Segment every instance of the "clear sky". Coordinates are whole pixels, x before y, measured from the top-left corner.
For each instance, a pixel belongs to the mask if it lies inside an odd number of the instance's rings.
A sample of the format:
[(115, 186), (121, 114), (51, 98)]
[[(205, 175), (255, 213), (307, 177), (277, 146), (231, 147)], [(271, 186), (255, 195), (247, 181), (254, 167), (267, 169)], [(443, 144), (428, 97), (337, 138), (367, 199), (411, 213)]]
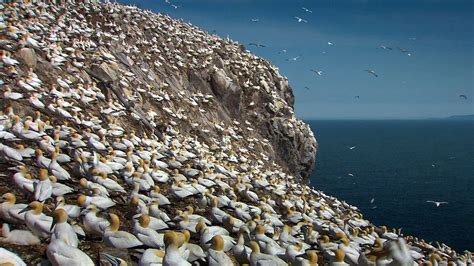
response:
[[(174, 18), (180, 18), (210, 32), (230, 38), (243, 44), (254, 53), (274, 63), (288, 79), (296, 97), (295, 106), (297, 116), (304, 119), (401, 118), (428, 118), (467, 114), (474, 114), (474, 0), (284, 0), (170, 0), (171, 5), (162, 0), (145, 1), (135, 0), (120, 0), (126, 4), (134, 4), (146, 9), (167, 14)], [(267, 47), (248, 46), (248, 43), (259, 43)], [(310, 69), (323, 71), (320, 76), (310, 71)], [(374, 70), (378, 77), (368, 73), (366, 69)], [(297, 22), (296, 15), (308, 22)], [(393, 48), (392, 50), (380, 48), (381, 45)], [(468, 100), (459, 97), (460, 93), (466, 95)], [(286, 60), (300, 56), (296, 61)], [(313, 12), (304, 11), (303, 7)]]

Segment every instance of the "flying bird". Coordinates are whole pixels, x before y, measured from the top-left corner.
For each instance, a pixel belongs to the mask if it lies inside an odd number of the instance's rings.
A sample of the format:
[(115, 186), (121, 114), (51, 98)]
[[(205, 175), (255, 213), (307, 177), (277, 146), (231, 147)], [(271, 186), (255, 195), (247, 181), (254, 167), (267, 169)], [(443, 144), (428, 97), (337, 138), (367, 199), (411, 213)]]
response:
[(303, 10), (309, 13), (312, 13), (312, 11), (304, 7), (302, 7)]
[(303, 87), (307, 90), (311, 89), (307, 86)]
[(407, 49), (399, 47), (396, 48), (401, 51), (403, 53), (408, 53), (409, 51)]
[(460, 94), (459, 97), (465, 99), (466, 101), (468, 97), (466, 97), (468, 96), (464, 94)]
[(256, 23), (259, 22), (259, 18), (255, 18), (251, 19), (251, 21)]
[(348, 176), (354, 177), (355, 176), (351, 173), (348, 173)]
[(352, 150), (356, 148), (356, 146), (345, 146), (349, 149)]
[(327, 43), (329, 46), (333, 46), (335, 44), (333, 43), (328, 41)]
[(378, 77), (378, 74), (373, 70), (368, 69), (366, 70), (365, 71), (371, 74), (376, 77)]
[(385, 50), (394, 50), (392, 49), (394, 48), (390, 47), (384, 45), (380, 45), (380, 49), (381, 48)]
[(361, 96), (357, 95), (353, 97), (356, 99), (359, 99), (360, 97)]
[(437, 207), (438, 207), (442, 204), (448, 204), (448, 202), (444, 202), (430, 201), (431, 200), (427, 201), (426, 202), (435, 204), (436, 206)]
[(370, 200), (370, 204), (373, 204), (375, 200), (375, 198), (373, 198)]
[(324, 71), (311, 69), (309, 70), (311, 71), (318, 75), (319, 76), (321, 76), (323, 72)]
[(299, 56), (297, 56), (293, 58), (286, 59), (286, 61), (295, 61), (299, 59), (300, 58), (300, 54)]
[(301, 18), (297, 16), (293, 17), (296, 18), (299, 23), (300, 23), (302, 22), (307, 23), (307, 20)]
[(247, 45), (251, 46), (260, 47), (267, 47), (265, 45), (257, 43), (250, 43)]
[(283, 53), (287, 53), (287, 51), (288, 50), (284, 49), (280, 51), (279, 50), (279, 54)]
[(175, 9), (179, 8), (179, 6), (172, 4), (171, 3), (171, 7), (175, 8)]

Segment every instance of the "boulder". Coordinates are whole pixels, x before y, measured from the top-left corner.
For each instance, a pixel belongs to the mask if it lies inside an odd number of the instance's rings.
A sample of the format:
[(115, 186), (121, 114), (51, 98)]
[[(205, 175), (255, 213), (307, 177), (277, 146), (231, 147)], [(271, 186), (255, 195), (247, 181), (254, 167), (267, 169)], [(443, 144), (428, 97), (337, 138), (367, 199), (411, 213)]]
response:
[(35, 68), (37, 64), (37, 57), (35, 52), (34, 49), (28, 48), (23, 48), (16, 52), (16, 58), (18, 58), (22, 63), (27, 65), (28, 67)]
[(90, 74), (101, 81), (106, 83), (113, 82), (117, 80), (118, 80), (118, 74), (116, 70), (116, 66), (104, 62), (99, 65), (96, 64), (92, 66), (90, 70)]

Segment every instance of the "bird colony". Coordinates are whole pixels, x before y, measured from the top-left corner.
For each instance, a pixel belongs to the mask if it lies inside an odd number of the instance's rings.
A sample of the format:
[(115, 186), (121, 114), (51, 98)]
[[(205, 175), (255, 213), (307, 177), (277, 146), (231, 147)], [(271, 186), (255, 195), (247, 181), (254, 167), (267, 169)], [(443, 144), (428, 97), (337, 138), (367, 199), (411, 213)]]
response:
[[(210, 121), (216, 121), (211, 112), (216, 100), (213, 94), (174, 89), (154, 74), (205, 70), (218, 71), (224, 64), (232, 69), (247, 91), (267, 90), (275, 107), (285, 101), (270, 79), (277, 70), (264, 61), (240, 49), (236, 43), (207, 34), (189, 24), (133, 7), (92, 1), (68, 1), (62, 4), (18, 2), (1, 4), (1, 48), (0, 181), (1, 204), (0, 265), (34, 265), (47, 262), (57, 265), (360, 265), (466, 265), (470, 254), (459, 254), (444, 244), (431, 244), (413, 237), (402, 236), (399, 231), (375, 226), (365, 219), (357, 208), (305, 185), (270, 160), (265, 151), (269, 141), (254, 135), (251, 122), (213, 123), (197, 122), (192, 119), (200, 115)], [(227, 59), (219, 62), (213, 60), (215, 52), (228, 55)], [(196, 128), (208, 138), (191, 134)], [(278, 109), (289, 113), (292, 109), (284, 105)], [(110, 53), (112, 49), (121, 49), (121, 53)], [(162, 131), (154, 131), (161, 125), (166, 125)]]

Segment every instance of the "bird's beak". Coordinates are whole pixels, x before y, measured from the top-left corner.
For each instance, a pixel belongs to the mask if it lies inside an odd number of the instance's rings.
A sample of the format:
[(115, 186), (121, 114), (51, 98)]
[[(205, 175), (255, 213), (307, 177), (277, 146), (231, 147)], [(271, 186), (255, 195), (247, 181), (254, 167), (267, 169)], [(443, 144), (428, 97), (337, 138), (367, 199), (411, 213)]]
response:
[(52, 231), (57, 222), (57, 218), (55, 217), (53, 217), (53, 220), (50, 227), (50, 231)]
[(32, 207), (28, 206), (26, 207), (19, 212), (19, 214), (24, 213), (32, 209), (30, 208)]
[(117, 266), (121, 265), (121, 261), (114, 257), (108, 254), (104, 253), (103, 254), (104, 256), (107, 261), (112, 265), (117, 265)]

